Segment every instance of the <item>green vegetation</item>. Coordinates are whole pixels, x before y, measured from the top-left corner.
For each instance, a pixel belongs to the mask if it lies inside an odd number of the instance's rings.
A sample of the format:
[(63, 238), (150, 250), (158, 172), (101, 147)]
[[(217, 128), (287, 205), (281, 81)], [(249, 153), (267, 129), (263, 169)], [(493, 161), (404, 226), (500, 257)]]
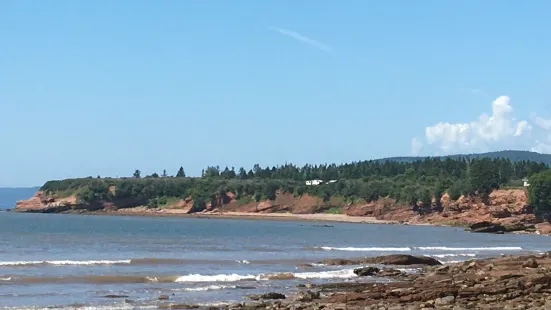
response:
[[(128, 207), (140, 205), (165, 206), (177, 200), (190, 197), (194, 200), (196, 210), (204, 209), (207, 203), (221, 205), (229, 203), (228, 193), (232, 192), (237, 200), (242, 203), (267, 199), (274, 200), (277, 192), (289, 193), (298, 196), (308, 194), (322, 198), (325, 203), (329, 203), (332, 197), (342, 197), (344, 202), (373, 201), (383, 197), (393, 198), (400, 202), (413, 205), (420, 200), (425, 208), (430, 206), (434, 198), (439, 205), (439, 196), (447, 191), (454, 200), (461, 195), (479, 195), (485, 198), (493, 190), (549, 169), (547, 165), (538, 162), (520, 161), (516, 162), (506, 159), (474, 158), (428, 158), (417, 161), (364, 161), (339, 165), (332, 164), (296, 166), (291, 164), (275, 167), (262, 167), (255, 165), (251, 170), (228, 168), (208, 167), (202, 171), (201, 177), (186, 177), (182, 166), (174, 177), (168, 177), (164, 171), (161, 176), (154, 174), (143, 178), (137, 169), (130, 178), (91, 178), (71, 179), (47, 182), (41, 189), (52, 194), (73, 192), (85, 204), (113, 202), (120, 207)], [(306, 180), (323, 180), (321, 185), (308, 186)]]
[(551, 213), (551, 170), (549, 170), (533, 175), (530, 179), (529, 196), (530, 202), (535, 208), (535, 214), (542, 215), (548, 217)]

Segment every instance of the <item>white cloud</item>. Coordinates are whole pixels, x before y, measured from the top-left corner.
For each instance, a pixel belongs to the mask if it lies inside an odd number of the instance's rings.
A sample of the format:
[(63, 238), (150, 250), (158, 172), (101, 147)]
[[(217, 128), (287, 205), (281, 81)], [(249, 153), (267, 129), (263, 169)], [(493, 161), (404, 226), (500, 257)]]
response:
[(417, 155), (421, 149), (423, 145), (417, 138), (413, 138), (411, 142), (411, 148), (413, 155)]
[(271, 29), (280, 33), (281, 34), (288, 36), (301, 42), (309, 44), (325, 52), (329, 53), (333, 53), (333, 49), (327, 45), (318, 41), (303, 35), (295, 31), (290, 30), (281, 28), (272, 27), (269, 29)]
[(517, 127), (516, 131), (514, 135), (516, 137), (520, 136), (524, 133), (529, 131), (532, 130), (532, 126), (526, 121), (524, 120), (517, 123)]
[[(535, 118), (535, 122), (539, 127), (537, 131), (528, 121), (524, 120), (517, 121), (513, 114), (513, 108), (511, 104), (511, 98), (507, 96), (500, 96), (492, 102), (492, 115), (482, 114), (477, 120), (461, 123), (440, 122), (434, 125), (425, 128), (425, 137), (427, 145), (432, 146), (434, 151), (441, 150), (446, 153), (459, 152), (472, 152), (496, 150), (508, 148), (528, 148), (540, 152), (547, 152), (551, 153), (551, 120), (547, 120), (540, 118)], [(421, 145), (422, 141), (416, 141)]]
[(536, 116), (534, 116), (534, 120), (536, 125), (545, 130), (551, 130), (551, 119), (546, 119)]

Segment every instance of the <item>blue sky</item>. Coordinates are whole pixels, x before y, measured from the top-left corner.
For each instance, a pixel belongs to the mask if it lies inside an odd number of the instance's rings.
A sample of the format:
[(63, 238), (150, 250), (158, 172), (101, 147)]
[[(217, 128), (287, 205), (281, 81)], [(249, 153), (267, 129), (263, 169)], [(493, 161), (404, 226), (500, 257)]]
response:
[(207, 165), (250, 166), (256, 163), (263, 165), (341, 162), (412, 154), (427, 155), (494, 150), (509, 148), (551, 152), (551, 37), (551, 2), (542, 0), (526, 3), (511, 0), (459, 1), (245, 1), (4, 1), (0, 3), (0, 186), (40, 185), (47, 180), (93, 175), (112, 176), (131, 175), (135, 168), (147, 174), (165, 169), (173, 175), (181, 164), (190, 175), (197, 175)]

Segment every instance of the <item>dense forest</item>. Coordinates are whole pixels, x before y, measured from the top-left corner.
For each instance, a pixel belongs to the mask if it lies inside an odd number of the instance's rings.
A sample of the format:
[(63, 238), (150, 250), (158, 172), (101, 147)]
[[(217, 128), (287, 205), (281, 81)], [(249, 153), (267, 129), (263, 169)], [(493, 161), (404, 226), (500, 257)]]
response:
[[(541, 162), (527, 161), (514, 161), (498, 158), (439, 158), (435, 157), (415, 161), (375, 160), (342, 164), (306, 165), (300, 167), (290, 164), (274, 167), (262, 167), (256, 164), (252, 169), (209, 167), (203, 170), (201, 177), (187, 177), (182, 167), (171, 177), (165, 171), (160, 175), (142, 176), (138, 169), (129, 178), (86, 178), (47, 182), (41, 189), (46, 192), (60, 196), (76, 194), (81, 202), (89, 204), (116, 201), (128, 201), (127, 207), (139, 205), (162, 206), (175, 199), (192, 198), (198, 211), (210, 201), (227, 199), (227, 193), (233, 192), (237, 200), (256, 201), (275, 198), (278, 191), (300, 196), (306, 193), (320, 197), (327, 202), (333, 197), (340, 197), (347, 201), (373, 201), (383, 197), (389, 197), (403, 203), (414, 204), (419, 201), (429, 205), (434, 197), (438, 199), (446, 191), (454, 201), (462, 195), (478, 195), (485, 199), (492, 190), (508, 186), (517, 187), (522, 186), (522, 179), (547, 170), (549, 166)], [(319, 180), (320, 185), (306, 185), (311, 180)]]

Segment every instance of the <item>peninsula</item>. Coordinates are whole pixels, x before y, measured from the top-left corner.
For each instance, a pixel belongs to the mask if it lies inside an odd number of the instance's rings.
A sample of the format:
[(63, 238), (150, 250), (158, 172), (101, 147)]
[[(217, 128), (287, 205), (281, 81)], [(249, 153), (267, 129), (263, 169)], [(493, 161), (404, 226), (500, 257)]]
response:
[[(513, 227), (504, 230), (525, 230), (551, 233), (551, 226), (544, 220), (551, 207), (549, 185), (551, 181), (551, 171), (548, 164), (551, 160), (551, 155), (517, 151), (506, 151), (493, 153), (422, 158), (395, 158), (340, 164), (307, 165), (300, 167), (290, 164), (274, 167), (262, 167), (256, 164), (251, 170), (230, 168), (206, 167), (200, 177), (187, 177), (182, 166), (173, 177), (165, 173), (142, 176), (138, 169), (131, 177), (121, 178), (90, 177), (46, 182), (31, 199), (18, 201), (15, 212), (128, 214), (153, 215), (185, 215), (189, 214), (215, 216), (287, 218), (365, 222), (390, 222), (463, 226), (483, 222)], [(490, 229), (500, 232), (505, 229), (495, 227)]]

